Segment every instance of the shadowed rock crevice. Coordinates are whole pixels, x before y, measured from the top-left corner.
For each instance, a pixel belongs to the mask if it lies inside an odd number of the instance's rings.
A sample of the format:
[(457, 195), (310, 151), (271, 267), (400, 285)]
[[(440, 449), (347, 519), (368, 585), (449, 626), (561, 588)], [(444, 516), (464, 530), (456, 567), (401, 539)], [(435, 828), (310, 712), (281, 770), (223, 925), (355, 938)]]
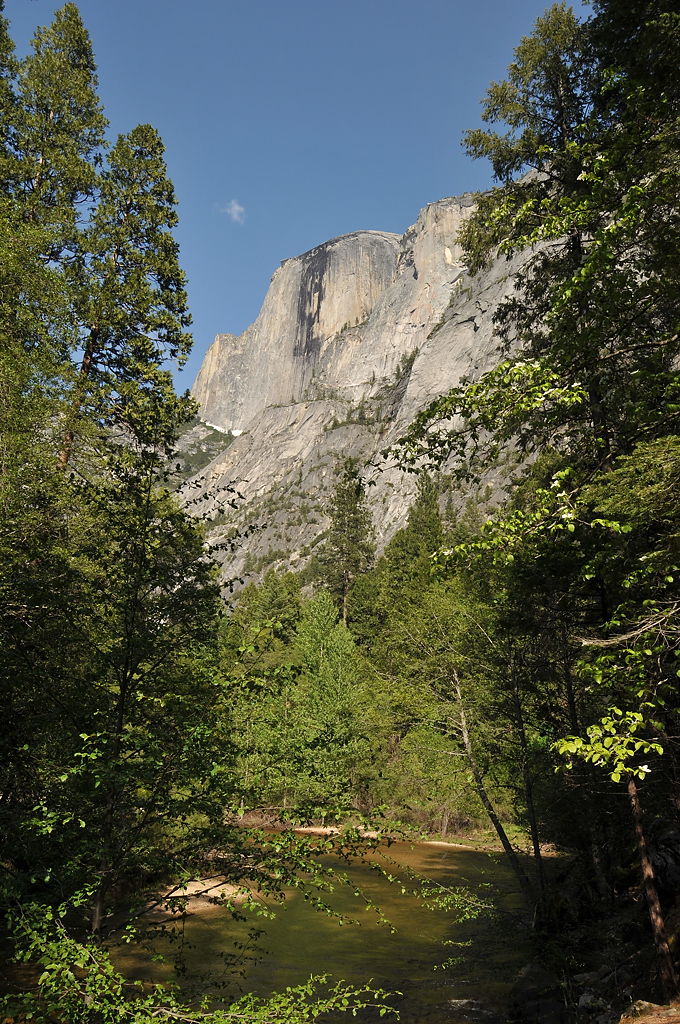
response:
[(301, 256), (302, 269), (298, 297), (297, 320), (295, 341), (293, 349), (293, 358), (297, 360), (302, 359), (315, 365), (323, 340), (320, 328), (321, 309), (325, 290), (326, 277), (330, 264), (330, 245), (322, 245)]

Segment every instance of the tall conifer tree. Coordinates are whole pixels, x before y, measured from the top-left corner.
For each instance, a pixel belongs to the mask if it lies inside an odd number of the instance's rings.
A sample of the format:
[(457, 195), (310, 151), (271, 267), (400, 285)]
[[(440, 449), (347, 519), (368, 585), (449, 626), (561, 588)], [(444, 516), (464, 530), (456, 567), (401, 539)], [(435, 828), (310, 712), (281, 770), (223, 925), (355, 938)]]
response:
[(186, 329), (191, 322), (183, 272), (179, 266), (178, 245), (171, 232), (178, 221), (174, 191), (166, 172), (163, 143), (151, 125), (138, 125), (130, 134), (118, 138), (100, 178), (98, 200), (82, 238), (81, 258), (70, 271), (82, 352), (70, 419), (60, 460), (67, 463), (77, 422), (84, 415), (105, 426), (122, 426), (144, 444), (170, 448), (178, 425), (195, 408), (189, 398), (178, 399), (174, 392), (171, 373), (164, 365), (169, 359), (184, 363), (193, 341)]
[(31, 42), (32, 51), (20, 65), (18, 83), (19, 99), (15, 143), (14, 183), (29, 220), (49, 226), (52, 259), (78, 251), (78, 223), (87, 213), (87, 203), (94, 197), (107, 123), (97, 92), (98, 83), (91, 41), (75, 4), (67, 3), (56, 15), (51, 26), (38, 28)]
[(347, 626), (347, 602), (350, 589), (355, 579), (371, 567), (375, 551), (371, 514), (367, 504), (364, 485), (357, 466), (357, 459), (345, 459), (342, 473), (336, 485), (327, 510), (331, 520), (329, 534), (319, 559), (324, 570), (324, 578), (326, 585), (337, 601), (342, 614), (343, 622)]

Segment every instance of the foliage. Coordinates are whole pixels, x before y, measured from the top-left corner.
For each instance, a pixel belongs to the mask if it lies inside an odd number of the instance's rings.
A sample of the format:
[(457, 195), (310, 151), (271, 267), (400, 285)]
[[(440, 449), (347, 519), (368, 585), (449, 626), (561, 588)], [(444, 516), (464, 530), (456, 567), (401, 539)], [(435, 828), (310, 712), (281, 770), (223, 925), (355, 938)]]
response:
[(63, 925), (63, 907), (55, 914), (37, 906), (29, 906), (12, 923), (22, 959), (39, 963), (43, 970), (36, 991), (3, 998), (5, 1011), (40, 1022), (54, 1020), (56, 1014), (74, 1024), (96, 1020), (109, 1024), (125, 1021), (137, 1024), (162, 1018), (220, 1024), (246, 1019), (265, 1024), (302, 1023), (332, 1012), (356, 1014), (359, 1009), (376, 1008), (381, 1016), (394, 1011), (385, 1002), (386, 993), (369, 985), (358, 988), (340, 982), (330, 986), (327, 975), (312, 977), (305, 983), (263, 1001), (250, 993), (223, 1008), (211, 1006), (208, 998), (203, 998), (198, 1006), (186, 1005), (178, 990), (157, 984), (150, 991), (140, 982), (128, 982), (114, 967), (107, 952), (70, 936)]
[[(224, 891), (215, 898), (228, 916), (268, 913), (292, 885), (323, 911), (335, 876), (320, 860), (332, 853), (352, 860), (375, 842), (350, 829), (339, 839), (324, 839), (243, 827), (242, 757), (236, 734), (241, 693), (258, 684), (220, 636), (224, 614), (217, 577), (199, 518), (169, 490), (177, 435), (196, 410), (191, 398), (174, 393), (169, 361), (183, 363), (191, 344), (185, 284), (174, 236), (176, 201), (157, 132), (143, 124), (108, 146), (91, 44), (76, 7), (68, 2), (49, 27), (38, 29), (27, 58), (15, 60), (5, 21), (0, 22), (0, 99), (4, 119), (0, 158), (0, 511), (0, 631), (3, 728), (0, 732), (1, 901), (9, 925), (2, 938), (24, 965), (43, 968), (34, 987), (5, 1003), (9, 1012), (72, 1020), (181, 1019), (304, 1019), (368, 1004), (368, 990), (337, 986), (316, 997), (315, 981), (264, 1004), (249, 996), (229, 1009), (184, 1005), (182, 996), (167, 986), (134, 988), (113, 968), (109, 953), (119, 941), (149, 944), (171, 937), (172, 926), (152, 926), (147, 913), (160, 907), (181, 923), (187, 907), (181, 887), (207, 873), (223, 878)], [(257, 613), (285, 620), (269, 630), (273, 643), (292, 643), (299, 615), (299, 588), (270, 577)], [(264, 786), (250, 785), (250, 806), (261, 806)], [(253, 646), (242, 622), (240, 646)], [(185, 968), (179, 946), (174, 967)]]
[[(482, 120), (487, 123), (505, 123), (510, 129), (504, 136), (487, 129), (473, 129), (465, 133), (464, 146), (473, 159), (486, 158), (491, 160), (495, 179), (506, 185), (512, 183), (515, 176), (529, 168), (549, 174), (555, 180), (573, 173), (568, 147), (588, 113), (591, 64), (585, 43), (585, 29), (563, 2), (555, 4), (536, 20), (532, 34), (522, 39), (514, 52), (515, 58), (508, 68), (508, 78), (500, 83), (492, 83), (483, 102)], [(550, 167), (546, 169), (545, 153), (551, 153)]]
[[(533, 153), (535, 173), (487, 194), (461, 236), (473, 270), (498, 250), (502, 254), (527, 253), (514, 295), (495, 314), (500, 338), (509, 358), (496, 370), (477, 381), (466, 381), (423, 413), (405, 437), (405, 461), (410, 465), (423, 455), (439, 465), (452, 451), (461, 467), (469, 454), (489, 458), (515, 437), (522, 452), (535, 452), (549, 444), (572, 465), (607, 468), (618, 454), (630, 452), (637, 442), (673, 432), (676, 414), (678, 322), (677, 291), (674, 276), (678, 243), (677, 220), (677, 99), (673, 92), (642, 91), (637, 63), (631, 72), (614, 65), (624, 54), (606, 49), (596, 54), (598, 67), (591, 89), (592, 112), (573, 128), (565, 145), (536, 138)], [(676, 43), (674, 14), (636, 26), (648, 48), (650, 37), (663, 32), (665, 60)], [(564, 10), (558, 4), (536, 30), (537, 43), (547, 32), (558, 47)], [(602, 19), (594, 24), (595, 39), (610, 38), (619, 16), (611, 4), (602, 4)], [(530, 77), (522, 111), (541, 101), (542, 85)], [(498, 107), (497, 117), (514, 124), (513, 108)], [(437, 423), (461, 416), (462, 426), (437, 428)], [(500, 145), (498, 137), (485, 135), (490, 154)], [(565, 158), (576, 168), (573, 176), (561, 174)]]
[(642, 780), (651, 769), (646, 764), (633, 766), (631, 762), (638, 754), (647, 755), (651, 753), (663, 754), (663, 749), (658, 742), (651, 742), (637, 736), (638, 730), (646, 728), (648, 723), (642, 713), (629, 711), (625, 713), (617, 708), (612, 708), (609, 715), (601, 719), (600, 723), (587, 728), (587, 741), (579, 737), (566, 737), (556, 743), (556, 750), (563, 755), (575, 755), (600, 766), (606, 765), (611, 768), (610, 776), (613, 782), (619, 782), (622, 776), (632, 774)]
[[(578, 854), (583, 872), (592, 878), (593, 894), (579, 914), (605, 913), (635, 833), (665, 999), (678, 991), (658, 897), (646, 843), (635, 779), (650, 813), (669, 821), (675, 817), (675, 770), (680, 706), (677, 685), (677, 488), (678, 332), (678, 100), (676, 75), (679, 16), (672, 5), (599, 0), (593, 18), (581, 25), (562, 3), (551, 7), (517, 48), (505, 82), (492, 84), (484, 102), (483, 121), (507, 125), (506, 134), (478, 128), (464, 140), (471, 156), (490, 158), (499, 186), (478, 198), (477, 210), (460, 233), (471, 273), (480, 273), (497, 256), (516, 260), (515, 291), (495, 313), (500, 365), (478, 378), (463, 379), (450, 393), (434, 400), (387, 455), (411, 472), (424, 466), (483, 482), (505, 451), (518, 452), (521, 468), (510, 502), (475, 534), (443, 544), (433, 560), (441, 586), (461, 587), (460, 613), (472, 614), (483, 639), (481, 648), (442, 622), (441, 639), (455, 653), (463, 711), (480, 724), (471, 736), (470, 752), (504, 775), (532, 838), (537, 872), (531, 882), (543, 922), (556, 911), (540, 866), (540, 840), (549, 837)], [(605, 782), (608, 774), (615, 783), (626, 778), (634, 830)], [(485, 725), (505, 720), (511, 732), (508, 744), (483, 731)], [(572, 769), (546, 782), (546, 769), (555, 758)], [(410, 629), (424, 653), (423, 634)], [(484, 693), (488, 705), (469, 702)]]
[[(30, 56), (16, 61), (4, 21), (0, 26), (0, 334), (0, 634), (5, 727), (0, 737), (3, 895), (15, 955), (42, 970), (35, 987), (5, 1004), (8, 1012), (82, 1020), (297, 1020), (384, 1003), (384, 992), (338, 986), (318, 993), (322, 978), (263, 1002), (205, 993), (201, 1004), (169, 986), (130, 986), (111, 964), (113, 944), (167, 939), (172, 926), (150, 927), (148, 909), (163, 907), (177, 923), (186, 913), (185, 883), (207, 875), (221, 880), (216, 902), (232, 917), (271, 913), (291, 886), (324, 913), (332, 886), (351, 882), (325, 863), (330, 854), (352, 861), (380, 843), (363, 829), (368, 814), (441, 835), (491, 820), (526, 900), (525, 924), (541, 934), (575, 935), (573, 957), (585, 958), (583, 930), (618, 906), (636, 914), (630, 880), (635, 833), (657, 949), (668, 954), (662, 977), (667, 994), (675, 984), (661, 914), (675, 896), (672, 882), (653, 876), (635, 782), (650, 815), (668, 823), (677, 812), (679, 742), (678, 441), (678, 17), (672, 5), (595, 0), (593, 18), (581, 24), (564, 4), (553, 5), (519, 44), (505, 81), (492, 84), (482, 105), (485, 127), (466, 134), (468, 153), (491, 160), (498, 186), (483, 196), (460, 236), (473, 274), (498, 255), (518, 260), (517, 288), (496, 314), (500, 364), (433, 401), (389, 454), (420, 476), (408, 519), (375, 562), (370, 501), (355, 461), (346, 460), (327, 508), (331, 524), (316, 560), (323, 587), (312, 597), (294, 574), (272, 570), (243, 589), (227, 614), (198, 517), (169, 490), (177, 437), (196, 410), (173, 391), (167, 360), (183, 361), (191, 345), (185, 285), (173, 232), (177, 216), (160, 140), (151, 126), (139, 126), (108, 147), (89, 38), (72, 3), (36, 34)], [(506, 451), (519, 458), (512, 498), (485, 523), (475, 506), (441, 521), (440, 498), (454, 480), (485, 480)], [(423, 895), (472, 916), (491, 905), (465, 890), (430, 887)], [(545, 867), (546, 842), (570, 855), (565, 875)], [(342, 823), (340, 835), (300, 834), (296, 824)], [(615, 786), (625, 779), (635, 828)], [(516, 853), (517, 834), (534, 854), (526, 863)]]
[[(250, 801), (263, 800), (263, 813), (281, 813), (285, 817), (341, 817), (356, 805), (367, 757), (364, 721), (369, 693), (361, 673), (366, 671), (349, 630), (338, 619), (338, 611), (328, 591), (322, 590), (301, 608), (294, 575), (281, 576), (270, 569), (259, 588), (252, 585), (242, 593), (233, 619), (226, 626), (225, 639), (231, 650), (236, 639), (242, 640), (238, 652), (244, 674), (240, 698), (236, 697), (234, 711), (242, 789)], [(272, 617), (265, 620), (257, 617), (261, 609)]]
[(342, 611), (343, 623), (347, 624), (347, 600), (350, 588), (355, 579), (369, 568), (372, 563), (375, 549), (372, 539), (373, 530), (371, 514), (366, 502), (364, 485), (354, 459), (347, 459), (330, 500), (327, 511), (332, 523), (322, 549), (317, 556), (326, 586), (335, 597)]

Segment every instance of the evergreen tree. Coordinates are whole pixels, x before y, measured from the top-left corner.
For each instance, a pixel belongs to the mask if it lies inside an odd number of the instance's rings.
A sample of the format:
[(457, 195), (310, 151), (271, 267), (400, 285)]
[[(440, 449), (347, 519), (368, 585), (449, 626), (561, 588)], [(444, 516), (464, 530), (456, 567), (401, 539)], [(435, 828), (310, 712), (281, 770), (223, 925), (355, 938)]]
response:
[(344, 626), (338, 623), (338, 611), (328, 591), (321, 591), (315, 598), (306, 604), (297, 631), (297, 642), (308, 668), (317, 678), (326, 680), (326, 687), (332, 693), (334, 688), (344, 689), (353, 676), (352, 654), (354, 646), (351, 636)]
[[(250, 583), (239, 592), (234, 613), (225, 620), (222, 631), (223, 639), (223, 655), (226, 660), (239, 660), (244, 673), (264, 672), (280, 666), (297, 664), (299, 656), (295, 643), (295, 635), (301, 612), (301, 585), (298, 575), (291, 573), (282, 573), (274, 569), (269, 569), (260, 584)], [(243, 647), (248, 648), (248, 657), (244, 656)]]
[(464, 146), (472, 159), (487, 158), (491, 160), (495, 179), (505, 185), (511, 184), (514, 178), (530, 169), (542, 172), (551, 183), (567, 178), (572, 186), (574, 169), (569, 154), (569, 143), (576, 139), (579, 128), (587, 117), (592, 100), (590, 95), (591, 59), (588, 53), (585, 28), (576, 18), (571, 7), (562, 2), (551, 5), (536, 21), (531, 35), (523, 38), (514, 51), (514, 60), (509, 66), (507, 79), (491, 84), (483, 101), (482, 120), (487, 123), (503, 123), (510, 129), (502, 135), (492, 130), (479, 128), (467, 131), (464, 136)]
[(362, 754), (366, 754), (361, 717), (362, 695), (359, 685), (359, 663), (353, 639), (345, 624), (338, 621), (338, 611), (329, 591), (323, 590), (305, 605), (297, 633), (297, 643), (303, 657), (306, 671), (300, 682), (299, 693), (300, 709), (306, 718), (307, 748), (301, 759), (314, 785), (306, 787), (319, 798), (323, 797), (332, 808), (334, 800), (339, 811), (353, 799), (356, 805), (358, 776)]
[(9, 188), (10, 164), (16, 139), (15, 135), (17, 107), (17, 99), (15, 88), (18, 66), (14, 44), (9, 34), (9, 23), (3, 16), (5, 5), (4, 0), (0, 0), (0, 191), (5, 195)]
[(443, 535), (439, 501), (439, 493), (436, 483), (427, 472), (422, 472), (418, 478), (416, 497), (409, 511), (407, 526), (408, 530), (416, 537), (420, 538), (420, 542), (429, 554), (434, 553), (441, 545), (443, 541)]
[(347, 603), (352, 583), (372, 566), (375, 550), (371, 515), (366, 500), (364, 485), (357, 467), (357, 459), (345, 459), (341, 475), (335, 487), (327, 508), (331, 523), (327, 539), (318, 557), (323, 570), (324, 583), (336, 600), (341, 611), (343, 622), (347, 626)]
[[(508, 256), (524, 250), (528, 256), (517, 282), (516, 294), (499, 307), (495, 319), (508, 359), (477, 381), (466, 380), (420, 415), (405, 440), (404, 456), (411, 465), (424, 457), (436, 466), (451, 457), (462, 475), (488, 464), (507, 446), (533, 453), (550, 446), (557, 453), (555, 465), (610, 469), (617, 455), (629, 452), (640, 436), (659, 436), (674, 430), (678, 385), (677, 357), (680, 347), (677, 272), (680, 237), (676, 200), (680, 170), (675, 143), (679, 110), (672, 89), (668, 95), (643, 90), (615, 61), (624, 55), (612, 50), (600, 53), (599, 77), (612, 83), (568, 147), (580, 170), (574, 181), (555, 184), (547, 174), (509, 185), (485, 198), (461, 236), (474, 268), (499, 249)], [(660, 34), (668, 19), (639, 21), (641, 43), (648, 33)], [(539, 157), (549, 166), (560, 157), (556, 145), (539, 147)], [(431, 430), (434, 423), (458, 417), (463, 421), (461, 428)], [(610, 16), (616, 5), (603, 5), (590, 30), (594, 33), (606, 11)], [(665, 54), (678, 43), (672, 32), (662, 48)]]
[(439, 505), (439, 493), (435, 483), (428, 473), (422, 472), (418, 478), (416, 497), (409, 510), (406, 526), (398, 531), (386, 546), (385, 551), (374, 570), (360, 576), (354, 581), (348, 596), (348, 623), (354, 636), (360, 644), (372, 644), (383, 630), (389, 617), (388, 610), (391, 606), (404, 602), (419, 602), (423, 589), (428, 587), (432, 578), (432, 555), (443, 546), (444, 535)]
[[(404, 443), (403, 463), (452, 461), (461, 476), (487, 470), (504, 447), (541, 454), (516, 493), (512, 506), (502, 511), (464, 548), (467, 558), (483, 564), (496, 589), (488, 598), (499, 611), (498, 634), (513, 653), (520, 694), (531, 695), (536, 730), (541, 719), (572, 764), (581, 759), (581, 770), (571, 792), (584, 824), (570, 840), (593, 848), (592, 867), (603, 899), (614, 886), (611, 864), (621, 853), (604, 840), (611, 865), (607, 876), (599, 856), (616, 801), (607, 799), (607, 828), (597, 828), (601, 786), (625, 782), (637, 842), (663, 997), (676, 998), (678, 986), (663, 919), (663, 903), (648, 853), (639, 790), (657, 812), (674, 814), (661, 775), (674, 761), (667, 730), (677, 734), (677, 561), (666, 488), (676, 469), (680, 305), (677, 278), (680, 251), (677, 64), (678, 14), (667, 5), (602, 1), (585, 32), (586, 58), (596, 60), (589, 86), (593, 111), (575, 129), (564, 156), (559, 139), (547, 140), (535, 150), (537, 175), (507, 185), (484, 197), (462, 236), (474, 271), (497, 252), (527, 255), (516, 293), (497, 311), (496, 320), (507, 360), (478, 380), (466, 380), (420, 415)], [(502, 141), (485, 135), (486, 155), (504, 157)], [(519, 767), (529, 766), (530, 741), (526, 745)], [(617, 837), (627, 843), (617, 820)]]
[(69, 285), (76, 298), (75, 309), (80, 327), (79, 347), (82, 352), (62, 454), (62, 464), (67, 463), (80, 416), (106, 427), (119, 426), (149, 445), (170, 449), (178, 425), (192, 414), (195, 407), (187, 395), (180, 399), (174, 394), (171, 371), (163, 365), (168, 359), (183, 364), (192, 344), (184, 275), (178, 263), (178, 245), (171, 232), (177, 221), (175, 192), (167, 177), (162, 142), (151, 125), (140, 125), (127, 136), (119, 136), (100, 179), (99, 196), (83, 235), (81, 256), (69, 276)]
[(107, 125), (97, 93), (96, 67), (90, 39), (75, 4), (67, 3), (56, 15), (51, 26), (37, 30), (31, 42), (32, 51), (20, 64), (13, 140), (14, 160), (8, 169), (10, 182), (28, 220), (39, 222), (49, 229), (50, 256), (54, 259), (67, 255), (74, 257), (78, 250), (78, 227), (96, 191), (98, 166), (104, 145), (104, 133)]
[[(665, 97), (666, 102), (677, 104), (679, 93), (677, 70), (680, 18), (675, 0), (594, 0), (593, 6), (594, 16), (588, 27), (589, 42), (600, 72), (598, 84), (606, 86), (602, 95), (595, 98), (599, 111), (612, 119), (626, 113), (628, 104), (627, 93), (629, 84), (645, 89), (653, 98)], [(616, 75), (612, 81), (611, 70), (624, 71), (624, 76)]]
[(385, 549), (386, 569), (384, 576), (385, 585), (391, 588), (396, 599), (396, 591), (400, 591), (406, 600), (421, 587), (429, 584), (431, 572), (431, 556), (442, 546), (444, 538), (439, 505), (439, 496), (437, 486), (427, 472), (420, 472), (418, 479), (416, 497), (409, 510), (406, 527), (397, 532)]
[[(12, 51), (0, 24), (0, 99), (9, 109), (1, 163), (0, 226), (0, 634), (3, 727), (0, 731), (0, 858), (4, 866), (0, 891), (17, 957), (43, 965), (38, 983), (4, 1003), (11, 1016), (51, 1017), (57, 1004), (69, 1020), (106, 1020), (192, 1013), (165, 989), (133, 995), (106, 956), (149, 899), (177, 908), (166, 887), (211, 870), (281, 900), (286, 876), (303, 887), (327, 884), (316, 868), (314, 843), (291, 840), (286, 852), (264, 834), (240, 829), (231, 690), (242, 681), (220, 671), (216, 654), (220, 605), (216, 574), (199, 525), (164, 487), (164, 476), (178, 426), (194, 404), (175, 395), (166, 361), (185, 358), (191, 343), (184, 281), (172, 232), (176, 219), (174, 192), (166, 174), (161, 140), (148, 125), (119, 138), (103, 164), (104, 117), (98, 100), (92, 48), (75, 5), (66, 4), (50, 27), (38, 30), (13, 92)], [(329, 1006), (322, 1000), (312, 1016)]]
[(260, 623), (269, 621), (273, 623), (274, 636), (287, 645), (292, 642), (301, 613), (300, 580), (292, 573), (280, 573), (271, 568), (265, 575), (254, 599), (251, 603), (250, 614), (256, 622)]

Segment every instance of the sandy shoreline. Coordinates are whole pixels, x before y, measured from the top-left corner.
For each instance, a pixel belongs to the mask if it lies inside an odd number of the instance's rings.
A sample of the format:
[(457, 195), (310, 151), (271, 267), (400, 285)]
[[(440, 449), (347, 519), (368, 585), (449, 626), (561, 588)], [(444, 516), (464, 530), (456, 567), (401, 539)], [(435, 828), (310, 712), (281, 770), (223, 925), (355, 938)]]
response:
[[(163, 893), (163, 899), (187, 899), (185, 913), (193, 914), (197, 912), (215, 911), (220, 909), (220, 903), (212, 902), (216, 899), (227, 899), (237, 904), (242, 903), (252, 894), (245, 887), (226, 882), (224, 876), (214, 875), (199, 879), (192, 879), (184, 885), (173, 886)], [(408, 839), (394, 839), (394, 841), (460, 851), (490, 853), (502, 852), (501, 848), (480, 839), (479, 845), (456, 840)], [(318, 826), (295, 827), (294, 832), (301, 835), (340, 836), (343, 830), (333, 826)], [(180, 911), (174, 912), (166, 906), (150, 912), (148, 916), (163, 919), (174, 916)], [(366, 839), (376, 839), (380, 833), (373, 830), (367, 830), (361, 833)]]
[[(395, 839), (396, 842), (418, 843), (418, 844), (480, 852), (501, 852), (500, 844), (497, 846), (492, 843), (485, 843), (481, 840), (479, 845), (474, 845), (456, 840), (404, 839)], [(330, 826), (306, 826), (293, 829), (294, 833), (303, 834), (334, 835), (341, 835), (343, 830)], [(377, 838), (379, 833), (373, 830), (361, 831), (362, 836), (366, 838)]]

